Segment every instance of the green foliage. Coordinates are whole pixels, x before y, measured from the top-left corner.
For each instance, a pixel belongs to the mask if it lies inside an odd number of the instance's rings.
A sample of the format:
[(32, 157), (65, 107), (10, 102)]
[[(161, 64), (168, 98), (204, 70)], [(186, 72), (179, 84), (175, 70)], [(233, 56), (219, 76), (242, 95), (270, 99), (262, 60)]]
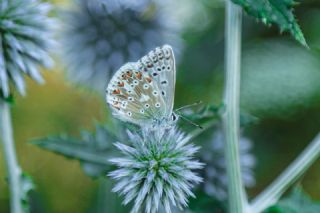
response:
[(319, 68), (320, 66), (318, 54), (300, 47), (292, 42), (281, 40), (266, 40), (264, 41), (258, 41), (245, 48), (242, 59), (241, 90), (241, 106), (243, 110), (262, 119), (268, 117), (288, 118), (295, 115), (301, 111), (318, 105), (320, 100), (320, 86), (319, 82), (320, 76)]
[(53, 136), (32, 141), (32, 143), (42, 148), (70, 158), (80, 160), (82, 168), (87, 175), (92, 177), (96, 177), (107, 174), (107, 173), (111, 168), (110, 164), (108, 160), (114, 149), (112, 143), (116, 142), (116, 138), (109, 132), (106, 127), (97, 124), (95, 134), (87, 131), (81, 131), (81, 140), (70, 136), (65, 135), (57, 136)]
[(112, 192), (113, 181), (104, 177), (98, 179), (98, 183), (97, 190), (95, 196), (92, 197), (92, 203), (90, 208), (85, 212), (92, 213), (126, 213), (130, 212), (131, 205), (126, 206), (122, 205), (121, 204), (121, 199), (118, 198), (118, 195)]
[(14, 99), (13, 95), (5, 96), (3, 94), (1, 90), (0, 93), (0, 101), (4, 101), (10, 104), (13, 104), (14, 103)]
[(21, 199), (22, 205), (24, 209), (25, 212), (30, 212), (30, 202), (29, 193), (36, 188), (35, 187), (33, 180), (31, 176), (25, 173), (23, 173), (22, 172), (20, 181), (21, 185)]
[(299, 212), (308, 213), (319, 213), (320, 211), (320, 203), (314, 201), (304, 192), (300, 186), (296, 187), (288, 197), (280, 201), (275, 205), (266, 210), (265, 213), (301, 213)]
[[(179, 122), (179, 126), (187, 132), (188, 131), (195, 131), (190, 134), (194, 134), (198, 135), (199, 134), (210, 127), (211, 127), (219, 121), (224, 110), (224, 105), (222, 104), (220, 105), (204, 105), (195, 109), (186, 108), (180, 111), (180, 110), (175, 111), (179, 116), (180, 114)], [(195, 124), (199, 125), (203, 128), (201, 129), (197, 127), (196, 127), (189, 122), (191, 121)]]
[(209, 196), (202, 191), (198, 190), (195, 194), (196, 195), (196, 199), (190, 199), (189, 209), (193, 212), (200, 213), (220, 213), (227, 212), (226, 207), (226, 203), (215, 199), (213, 197)]
[(294, 16), (293, 11), (293, 7), (295, 4), (295, 0), (231, 0), (235, 3), (241, 5), (248, 14), (260, 20), (265, 24), (273, 24), (271, 23), (277, 24), (281, 32), (286, 31), (290, 32), (294, 38), (302, 44), (302, 45), (307, 46), (304, 36)]

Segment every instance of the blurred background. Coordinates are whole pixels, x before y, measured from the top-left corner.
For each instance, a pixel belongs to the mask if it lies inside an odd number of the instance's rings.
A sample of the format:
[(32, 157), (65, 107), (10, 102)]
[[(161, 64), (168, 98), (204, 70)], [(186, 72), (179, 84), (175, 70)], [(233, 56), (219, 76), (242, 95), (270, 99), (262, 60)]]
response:
[[(128, 212), (126, 207), (121, 206), (121, 198), (111, 192), (112, 182), (103, 177), (93, 178), (86, 175), (81, 168), (79, 162), (42, 149), (29, 143), (33, 139), (64, 133), (78, 138), (82, 129), (95, 131), (95, 123), (110, 123), (110, 113), (104, 101), (104, 88), (110, 77), (121, 65), (128, 61), (135, 61), (155, 47), (167, 43), (173, 47), (177, 60), (177, 83), (175, 95), (175, 108), (201, 100), (206, 104), (220, 105), (222, 101), (224, 77), (223, 69), (224, 59), (224, 2), (217, 0), (136, 1), (122, 0), (98, 0), (91, 1), (77, 0), (52, 0), (53, 9), (50, 15), (58, 20), (54, 30), (57, 46), (52, 51), (56, 64), (52, 70), (43, 70), (45, 85), (38, 85), (31, 80), (27, 82), (27, 97), (22, 97), (15, 93), (15, 102), (12, 108), (14, 130), (18, 159), (24, 171), (33, 176), (36, 186), (36, 191), (32, 192), (32, 212)], [(243, 127), (244, 165), (248, 167), (246, 177), (249, 197), (252, 198), (271, 182), (295, 157), (312, 139), (320, 129), (320, 2), (315, 0), (304, 0), (295, 8), (295, 14), (311, 49), (306, 49), (287, 34), (280, 34), (276, 27), (264, 25), (244, 14), (243, 25), (241, 92), (241, 111), (255, 119)], [(191, 207), (197, 212), (210, 212), (210, 206), (217, 204), (210, 199), (211, 194), (218, 196), (217, 200), (224, 197), (218, 186), (204, 185), (205, 190), (197, 189), (197, 200), (191, 200)], [(320, 162), (318, 160), (300, 181), (306, 191), (315, 199), (320, 200)], [(0, 158), (0, 212), (8, 212), (9, 206), (8, 187), (5, 178), (4, 158)], [(219, 145), (209, 145), (220, 138), (211, 134), (219, 131), (219, 123), (213, 128), (208, 130), (203, 137), (194, 139), (194, 143), (219, 151)], [(225, 177), (215, 177), (208, 166), (205, 175), (212, 178), (223, 185)], [(211, 158), (204, 153), (202, 159)]]

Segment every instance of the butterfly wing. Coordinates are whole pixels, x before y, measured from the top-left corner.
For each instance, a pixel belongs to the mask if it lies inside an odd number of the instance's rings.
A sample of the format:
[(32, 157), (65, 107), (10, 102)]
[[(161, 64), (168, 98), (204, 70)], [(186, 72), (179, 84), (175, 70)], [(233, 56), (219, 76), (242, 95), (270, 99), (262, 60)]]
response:
[(141, 126), (149, 124), (155, 120), (163, 118), (165, 115), (165, 107), (166, 103), (160, 93), (160, 89), (158, 87), (158, 83), (150, 76), (148, 72), (139, 71), (138, 63), (127, 63), (117, 71), (111, 80), (107, 88), (107, 102), (111, 107), (115, 116), (124, 121), (133, 123)]
[(174, 54), (172, 49), (170, 45), (165, 45), (161, 47), (158, 47), (151, 51), (145, 56), (140, 59), (137, 63), (140, 71), (144, 73), (148, 73), (152, 77), (156, 83), (160, 91), (160, 95), (163, 97), (165, 104), (165, 109), (164, 107), (165, 114), (165, 118), (169, 118), (173, 112), (174, 98), (175, 89), (176, 75), (175, 61)]

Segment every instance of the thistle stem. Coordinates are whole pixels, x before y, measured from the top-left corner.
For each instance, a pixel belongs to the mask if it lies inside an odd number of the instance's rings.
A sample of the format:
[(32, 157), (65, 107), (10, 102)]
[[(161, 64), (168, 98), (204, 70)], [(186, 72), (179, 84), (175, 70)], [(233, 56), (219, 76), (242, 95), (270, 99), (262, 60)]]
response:
[(21, 170), (17, 162), (13, 138), (13, 134), (10, 113), (10, 108), (9, 104), (5, 102), (0, 100), (0, 132), (2, 139), (3, 149), (8, 175), (10, 194), (10, 205), (12, 213), (21, 213), (22, 211), (21, 201), (20, 194), (20, 182)]
[(305, 172), (314, 162), (320, 155), (320, 133), (319, 133), (308, 146), (304, 150), (286, 169), (283, 173), (279, 175), (277, 179), (276, 179), (260, 194), (252, 201), (251, 212), (261, 212), (278, 201), (283, 194), (296, 180), (302, 176)]
[(234, 213), (242, 213), (246, 212), (247, 204), (247, 200), (244, 189), (241, 176), (239, 154), (239, 106), (240, 74), (241, 37), (242, 8), (232, 3), (231, 0), (226, 0), (226, 26), (225, 31), (226, 35), (225, 58), (226, 79), (225, 86), (225, 98), (226, 111), (223, 119), (225, 139), (225, 149), (226, 163), (228, 178), (229, 212)]

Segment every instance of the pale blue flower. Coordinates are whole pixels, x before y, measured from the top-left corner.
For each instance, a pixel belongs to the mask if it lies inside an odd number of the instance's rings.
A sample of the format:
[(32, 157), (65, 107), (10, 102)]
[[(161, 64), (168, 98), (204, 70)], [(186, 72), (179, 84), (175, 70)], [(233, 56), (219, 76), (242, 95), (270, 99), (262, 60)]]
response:
[(11, 93), (9, 85), (9, 81), (11, 81), (21, 95), (25, 95), (25, 86), (24, 73), (39, 83), (43, 83), (44, 81), (38, 69), (39, 65), (46, 67), (52, 67), (53, 62), (48, 53), (48, 50), (52, 47), (53, 41), (51, 35), (51, 28), (54, 24), (53, 20), (47, 16), (50, 9), (50, 4), (35, 0), (1, 0), (0, 3), (0, 83), (0, 94), (7, 98)]
[(110, 159), (112, 163), (118, 166), (118, 169), (108, 175), (118, 182), (112, 190), (124, 196), (123, 204), (127, 204), (132, 200), (134, 203), (132, 213), (143, 212), (149, 213), (152, 212), (158, 212), (160, 205), (164, 208), (167, 213), (171, 213), (171, 205), (175, 206), (182, 209), (188, 205), (188, 197), (194, 195), (191, 189), (203, 180), (192, 170), (201, 169), (204, 165), (193, 158), (199, 148), (191, 144), (188, 144), (190, 137), (186, 136), (175, 128), (167, 129), (163, 128), (157, 129), (144, 128), (141, 134), (129, 132), (131, 146), (120, 143), (114, 144), (122, 153), (121, 157)]

